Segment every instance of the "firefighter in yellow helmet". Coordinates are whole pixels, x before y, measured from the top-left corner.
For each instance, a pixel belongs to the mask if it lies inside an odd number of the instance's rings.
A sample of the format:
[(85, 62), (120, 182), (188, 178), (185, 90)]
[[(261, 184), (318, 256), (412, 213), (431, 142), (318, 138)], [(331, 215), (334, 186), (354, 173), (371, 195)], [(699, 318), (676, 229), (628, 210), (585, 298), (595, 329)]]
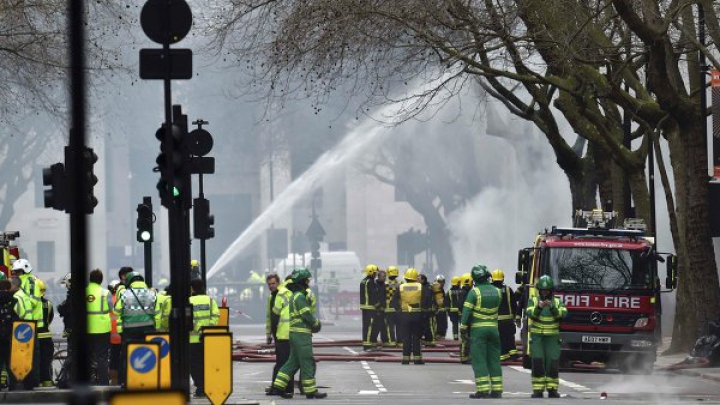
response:
[[(470, 273), (464, 273), (461, 277), (461, 286), (459, 296), (459, 302), (460, 314), (462, 313), (462, 309), (468, 294), (473, 287), (473, 281), (472, 277)], [(460, 353), (460, 359), (462, 364), (470, 364), (469, 346), (466, 342), (461, 340)]]
[(400, 332), (401, 330), (399, 320), (399, 311), (396, 310), (399, 300), (399, 287), (401, 284), (399, 279), (398, 281), (399, 271), (398, 266), (389, 266), (387, 270), (387, 280), (385, 284), (385, 298), (386, 302), (385, 313), (385, 323), (390, 342), (394, 342), (398, 345), (401, 341)]
[(460, 287), (461, 281), (459, 276), (453, 276), (451, 280), (451, 287), (445, 294), (448, 311), (448, 315), (452, 324), (453, 341), (459, 340), (459, 325), (460, 313), (462, 309), (460, 305), (460, 297), (461, 289)]
[(501, 293), (501, 301), (498, 314), (498, 326), (500, 335), (501, 351), (500, 360), (504, 361), (516, 358), (518, 353), (515, 344), (516, 322), (519, 322), (519, 316), (514, 291), (504, 283), (504, 273), (501, 269), (497, 269), (491, 272), (492, 285), (499, 289)]
[(379, 296), (376, 283), (375, 278), (379, 270), (378, 266), (373, 264), (368, 264), (365, 269), (365, 276), (360, 284), (360, 307), (362, 314), (362, 334), (363, 350), (368, 351), (375, 350), (374, 346), (376, 342), (371, 341), (371, 337), (378, 335), (373, 333), (373, 329), (378, 327), (375, 323), (376, 314), (380, 307)]
[(417, 270), (413, 268), (409, 268), (405, 273), (405, 282), (399, 288), (400, 297), (398, 310), (401, 312), (401, 324), (403, 340), (403, 353), (402, 364), (408, 364), (412, 361), (416, 364), (424, 364), (422, 357), (420, 338), (423, 332), (424, 323), (423, 314), (423, 308), (430, 306), (431, 302), (423, 302), (422, 286), (418, 281), (419, 275)]

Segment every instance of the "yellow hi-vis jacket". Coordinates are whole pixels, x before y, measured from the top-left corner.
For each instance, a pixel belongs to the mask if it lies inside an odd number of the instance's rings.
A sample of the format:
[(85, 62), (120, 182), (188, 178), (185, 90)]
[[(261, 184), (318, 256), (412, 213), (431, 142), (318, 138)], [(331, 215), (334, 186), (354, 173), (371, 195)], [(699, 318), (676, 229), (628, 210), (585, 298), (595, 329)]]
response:
[(276, 340), (289, 340), (290, 322), (290, 301), (292, 298), (293, 293), (287, 287), (287, 283), (284, 283), (279, 286), (276, 298), (272, 310), (274, 314), (279, 316), (278, 324), (276, 334)]
[(99, 334), (110, 333), (111, 329), (110, 310), (108, 300), (109, 291), (102, 288), (102, 286), (96, 283), (90, 282), (86, 288), (87, 329), (87, 334)]
[(539, 297), (531, 297), (528, 301), (528, 306), (526, 312), (530, 321), (529, 324), (531, 334), (552, 335), (559, 335), (559, 321), (567, 315), (567, 310), (561, 299), (555, 297), (551, 297), (551, 305), (542, 308), (538, 306), (539, 301)]
[(41, 302), (42, 293), (40, 292), (40, 288), (37, 277), (36, 277), (31, 274), (27, 273), (20, 276), (19, 277), (21, 281), (21, 288), (28, 298), (33, 301), (33, 319), (37, 320), (36, 328), (44, 328), (42, 303)]
[(189, 301), (192, 306), (193, 320), (193, 328), (190, 334), (189, 344), (200, 343), (200, 338), (203, 326), (213, 326), (218, 325), (220, 313), (216, 301), (212, 298), (204, 294), (202, 295), (195, 295), (190, 297)]
[[(21, 288), (13, 294), (17, 301), (15, 305), (14, 310), (20, 320), (35, 321), (40, 320), (36, 316), (34, 309), (37, 302), (30, 298)], [(42, 318), (42, 315), (39, 317)], [(36, 326), (37, 329), (37, 323)]]

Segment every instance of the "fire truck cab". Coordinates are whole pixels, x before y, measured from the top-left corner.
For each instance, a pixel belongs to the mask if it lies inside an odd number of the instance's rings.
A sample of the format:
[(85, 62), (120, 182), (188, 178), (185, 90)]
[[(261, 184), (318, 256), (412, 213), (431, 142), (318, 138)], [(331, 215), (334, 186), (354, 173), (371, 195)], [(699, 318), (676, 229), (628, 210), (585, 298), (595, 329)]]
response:
[[(554, 295), (562, 299), (569, 313), (560, 323), (561, 363), (565, 365), (578, 361), (586, 363), (601, 362), (609, 368), (619, 368), (622, 372), (648, 373), (652, 371), (661, 337), (661, 284), (658, 273), (658, 262), (665, 262), (667, 267), (666, 292), (675, 289), (677, 281), (677, 259), (675, 255), (655, 252), (653, 238), (645, 237), (645, 225), (640, 219), (627, 219), (621, 228), (613, 228), (616, 213), (597, 210), (576, 212), (575, 228), (554, 227), (536, 236), (534, 247), (523, 249), (519, 252), (516, 281), (523, 291), (520, 305), (526, 306), (528, 298), (536, 295), (535, 283), (542, 274), (551, 276), (555, 285)], [(529, 368), (527, 315), (523, 312), (522, 340), (525, 354), (524, 365)]]
[(19, 231), (7, 231), (3, 232), (0, 232), (0, 249), (1, 253), (0, 272), (4, 274), (6, 278), (10, 278), (10, 271), (12, 267), (12, 262), (19, 257), (19, 249), (14, 242), (20, 235)]

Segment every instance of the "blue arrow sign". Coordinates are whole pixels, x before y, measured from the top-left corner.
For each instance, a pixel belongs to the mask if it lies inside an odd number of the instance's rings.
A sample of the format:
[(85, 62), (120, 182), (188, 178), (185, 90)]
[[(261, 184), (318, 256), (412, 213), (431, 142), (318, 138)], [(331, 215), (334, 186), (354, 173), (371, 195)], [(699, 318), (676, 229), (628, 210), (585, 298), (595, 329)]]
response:
[(156, 337), (151, 339), (151, 342), (156, 342), (160, 344), (160, 359), (165, 358), (168, 354), (170, 349), (168, 341), (162, 337)]
[(154, 352), (150, 348), (141, 346), (134, 349), (130, 356), (130, 364), (133, 369), (137, 372), (142, 373), (146, 373), (150, 371), (155, 367), (157, 362), (157, 358)]
[(33, 331), (31, 326), (27, 324), (23, 323), (18, 325), (15, 329), (14, 335), (16, 340), (21, 343), (25, 343), (29, 341), (33, 338)]

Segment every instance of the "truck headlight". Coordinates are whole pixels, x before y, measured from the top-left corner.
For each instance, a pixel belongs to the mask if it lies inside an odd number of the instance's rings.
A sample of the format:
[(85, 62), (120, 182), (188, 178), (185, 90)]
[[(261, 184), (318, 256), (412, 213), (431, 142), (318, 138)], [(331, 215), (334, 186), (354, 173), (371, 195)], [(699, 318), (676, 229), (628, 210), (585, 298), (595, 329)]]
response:
[(653, 342), (650, 340), (630, 340), (632, 341), (630, 343), (632, 347), (648, 347), (653, 346)]
[(648, 326), (649, 318), (645, 317), (640, 317), (642, 318), (638, 318), (634, 326), (636, 328), (640, 328)]

